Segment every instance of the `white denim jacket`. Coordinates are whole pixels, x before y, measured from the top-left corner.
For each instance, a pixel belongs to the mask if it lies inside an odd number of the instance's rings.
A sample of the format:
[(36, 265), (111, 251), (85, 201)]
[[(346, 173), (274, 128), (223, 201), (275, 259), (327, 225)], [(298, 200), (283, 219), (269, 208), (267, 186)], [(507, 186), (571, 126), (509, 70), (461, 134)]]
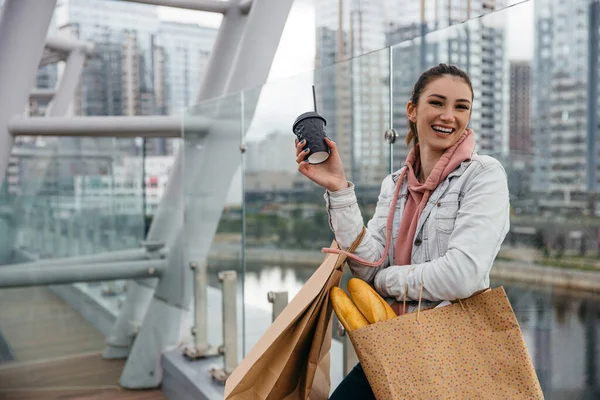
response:
[[(479, 290), (489, 287), (489, 273), (494, 260), (509, 229), (509, 197), (506, 174), (503, 167), (495, 158), (473, 154), (472, 160), (463, 162), (433, 191), (419, 219), (413, 242), (411, 265), (394, 265), (394, 247), (407, 195), (407, 183), (404, 179), (393, 220), (393, 235), (386, 260), (381, 266), (374, 268), (361, 265), (352, 260), (348, 263), (354, 275), (372, 284), (381, 295), (402, 302), (406, 289), (408, 301), (413, 301), (409, 311), (413, 310), (423, 282), (422, 298), (425, 302), (421, 305), (424, 309), (434, 302), (468, 297)], [(349, 182), (349, 187), (335, 192), (326, 191), (325, 197), (330, 226), (340, 247), (346, 250), (359, 234), (363, 226), (363, 220), (358, 206), (353, 184)], [(354, 254), (368, 261), (380, 260), (384, 252), (386, 223), (395, 186), (402, 169), (384, 178), (374, 217), (367, 223), (367, 232)]]

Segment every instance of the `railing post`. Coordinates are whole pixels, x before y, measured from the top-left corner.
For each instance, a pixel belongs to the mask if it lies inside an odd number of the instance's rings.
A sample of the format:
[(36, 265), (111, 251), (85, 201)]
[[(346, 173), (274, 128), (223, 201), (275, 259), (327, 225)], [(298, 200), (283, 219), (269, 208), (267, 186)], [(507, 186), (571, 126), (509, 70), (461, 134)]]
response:
[(273, 304), (272, 311), (272, 321), (274, 321), (285, 308), (288, 303), (288, 291), (282, 292), (268, 292), (267, 298), (269, 302)]
[(53, 208), (48, 206), (45, 216), (45, 223), (44, 236), (43, 241), (44, 239), (44, 254), (51, 254), (52, 250), (56, 248), (55, 241), (57, 237), (54, 233), (52, 224), (53, 220)]
[(202, 358), (219, 355), (218, 349), (208, 344), (208, 307), (207, 296), (208, 284), (207, 267), (206, 262), (198, 262), (192, 261), (189, 265), (194, 274), (194, 325), (192, 329), (192, 334), (194, 337), (194, 343), (193, 347), (186, 347), (183, 352), (188, 358), (193, 359)]
[(231, 271), (224, 271), (219, 273), (218, 277), (222, 284), (223, 341), (223, 344), (219, 347), (219, 351), (223, 356), (223, 368), (211, 368), (210, 372), (213, 378), (219, 382), (224, 383), (238, 365), (237, 326), (237, 272)]
[(343, 351), (343, 375), (346, 376), (353, 368), (359, 361), (354, 349), (351, 341), (349, 337), (342, 324), (338, 321), (337, 325), (337, 329), (338, 335), (342, 337)]
[(75, 217), (72, 215), (67, 221), (67, 246), (69, 246), (71, 250), (71, 256), (80, 254), (79, 249), (79, 237), (75, 235)]

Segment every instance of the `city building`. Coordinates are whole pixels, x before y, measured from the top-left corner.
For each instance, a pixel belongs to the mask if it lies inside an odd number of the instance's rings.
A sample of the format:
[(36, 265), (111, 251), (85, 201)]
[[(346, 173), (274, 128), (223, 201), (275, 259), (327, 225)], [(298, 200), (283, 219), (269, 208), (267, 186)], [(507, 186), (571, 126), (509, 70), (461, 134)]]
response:
[[(187, 108), (194, 104), (217, 30), (194, 24), (185, 24), (160, 20), (157, 7), (125, 1), (105, 0), (99, 8), (97, 0), (58, 0), (50, 29), (52, 34), (78, 38), (94, 43), (95, 52), (86, 62), (78, 88), (72, 100), (69, 115), (101, 116), (109, 115), (122, 116), (182, 115)], [(62, 193), (73, 193), (73, 182), (66, 183), (61, 179), (60, 168), (69, 168), (83, 176), (101, 175), (106, 168), (103, 163), (94, 163), (84, 157), (75, 157), (59, 163), (54, 161), (58, 154), (104, 154), (117, 166), (123, 158), (129, 157), (149, 159), (153, 156), (173, 156), (181, 140), (164, 138), (133, 139), (125, 138), (114, 140), (91, 138), (59, 138), (45, 139), (24, 137), (17, 140), (16, 145), (27, 149), (23, 154), (16, 152), (11, 157), (11, 166), (8, 171), (11, 193), (17, 194), (28, 191), (18, 186), (23, 182), (31, 181), (42, 182), (41, 188), (46, 194), (59, 185)], [(35, 87), (45, 89), (55, 88), (62, 72), (64, 65), (50, 64), (39, 69)], [(32, 99), (28, 106), (28, 115), (43, 116), (49, 103), (47, 99)], [(54, 145), (60, 143), (60, 153)]]
[(528, 61), (510, 61), (510, 86), (509, 107), (510, 111), (509, 130), (509, 149), (511, 154), (517, 153), (530, 155), (532, 151), (532, 146), (531, 99), (531, 63)]
[(510, 83), (509, 108), (510, 112), (509, 127), (509, 154), (501, 160), (508, 176), (509, 190), (511, 194), (511, 205), (515, 213), (524, 213), (533, 214), (537, 212), (531, 193), (531, 182), (533, 174), (533, 159), (531, 105), (532, 101), (531, 61), (510, 61)]
[(383, 139), (383, 132), (389, 128), (389, 56), (386, 50), (374, 51), (385, 47), (384, 4), (382, 0), (367, 2), (343, 2), (328, 0), (315, 7), (316, 29), (316, 67), (322, 70), (315, 72), (315, 85), (318, 90), (320, 109), (327, 122), (327, 132), (337, 143), (349, 180), (367, 185), (378, 185), (389, 170), (389, 149)]
[[(499, 156), (508, 152), (508, 63), (504, 48), (505, 41), (503, 28), (498, 27), (480, 18), (464, 24), (459, 23), (483, 15), (505, 6), (505, 1), (467, 0), (425, 0), (421, 2), (407, 2), (406, 7), (396, 7), (392, 5), (386, 14), (390, 16), (386, 31), (386, 44), (392, 47), (392, 71), (393, 125), (400, 136), (400, 143), (395, 143), (393, 151), (394, 168), (401, 166), (409, 150), (403, 140), (408, 129), (405, 106), (411, 95), (414, 84), (423, 71), (440, 63), (453, 64), (466, 71), (470, 76), (475, 96), (470, 126), (475, 131), (478, 151), (482, 153)], [(424, 42), (420, 41), (422, 34), (426, 34)], [(437, 31), (453, 25), (453, 27), (436, 33)]]
[(70, 211), (75, 212), (90, 210), (109, 215), (141, 215), (145, 205), (145, 215), (153, 215), (157, 209), (168, 182), (169, 174), (174, 162), (174, 156), (152, 156), (145, 159), (145, 185), (142, 181), (142, 159), (138, 157), (130, 157), (122, 159), (119, 163), (114, 163), (111, 167), (111, 174), (90, 174), (74, 176), (74, 194)]
[[(487, 25), (484, 19), (457, 26), (441, 35), (426, 35), (425, 47), (421, 46), (420, 36), (504, 7), (504, 1), (474, 0), (403, 2), (380, 1), (362, 2), (342, 2), (330, 0), (322, 3), (315, 11), (317, 36), (315, 67), (322, 69), (315, 73), (315, 82), (319, 95), (321, 111), (328, 121), (328, 133), (336, 140), (350, 179), (364, 185), (378, 185), (390, 169), (390, 149), (382, 137), (386, 129), (393, 126), (401, 136), (392, 149), (392, 168), (398, 168), (404, 160), (408, 150), (403, 140), (408, 128), (405, 111), (414, 83), (422, 71), (441, 62), (456, 64), (470, 74), (475, 94), (475, 105), (470, 126), (476, 131), (479, 152), (502, 155), (508, 151), (508, 111), (506, 106), (508, 94), (508, 65), (504, 50), (504, 33), (502, 28)], [(391, 61), (388, 49), (371, 52), (391, 45)], [(390, 74), (392, 82), (392, 94), (389, 88)]]
[[(96, 0), (59, 0), (56, 9), (56, 24), (59, 30), (64, 31), (68, 28), (73, 36), (96, 43), (96, 55), (87, 63), (83, 73), (74, 113), (81, 115), (180, 115), (193, 104), (216, 36), (216, 29), (193, 24), (185, 24), (160, 20), (156, 6), (109, 0), (103, 1), (103, 7), (98, 8)], [(173, 141), (162, 139), (150, 139), (145, 141), (146, 155), (164, 155), (173, 153)], [(135, 155), (136, 148), (131, 140), (127, 149)]]
[(208, 58), (216, 37), (216, 29), (197, 25), (166, 21), (161, 21), (156, 37), (165, 57), (164, 67), (167, 79), (166, 92), (167, 115), (181, 114), (190, 106), (195, 104), (198, 91), (207, 66)]
[(244, 154), (245, 160), (245, 171), (249, 172), (272, 171), (296, 172), (298, 166), (293, 156), (294, 135), (289, 132), (279, 132), (275, 131), (268, 134), (260, 140), (247, 141), (247, 148)]
[[(597, 76), (598, 34), (597, 22), (599, 17), (598, 2), (573, 2), (567, 3), (556, 0), (543, 0), (535, 3), (534, 11), (535, 25), (535, 50), (531, 74), (533, 97), (532, 111), (534, 157), (532, 189), (537, 196), (542, 211), (566, 214), (597, 214), (598, 204), (594, 194), (597, 190), (598, 168), (597, 156), (598, 114), (597, 102), (598, 90)], [(590, 38), (596, 42), (591, 44)], [(590, 25), (591, 20), (596, 25)]]

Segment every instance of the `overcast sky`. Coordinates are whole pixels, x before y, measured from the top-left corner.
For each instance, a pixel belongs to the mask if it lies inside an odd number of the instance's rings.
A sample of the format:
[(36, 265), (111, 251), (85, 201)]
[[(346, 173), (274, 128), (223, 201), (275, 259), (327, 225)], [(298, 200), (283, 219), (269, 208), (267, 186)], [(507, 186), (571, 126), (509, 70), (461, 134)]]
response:
[[(248, 139), (256, 139), (275, 130), (284, 132), (291, 130), (291, 124), (297, 115), (311, 108), (311, 88), (313, 76), (315, 45), (314, 0), (295, 0), (277, 51), (268, 80), (269, 84), (264, 87), (257, 112), (253, 121)], [(533, 54), (533, 1), (509, 0), (510, 8), (485, 17), (486, 23), (505, 27), (506, 34), (506, 49), (509, 60), (520, 59), (531, 59)], [(183, 22), (194, 23), (218, 27), (221, 19), (221, 15), (159, 6), (159, 14), (161, 18)], [(271, 110), (278, 110), (275, 115)]]
[[(247, 136), (247, 140), (256, 140), (274, 131), (290, 135), (290, 142), (293, 147), (291, 126), (296, 116), (312, 108), (311, 89), (313, 78), (315, 47), (315, 29), (314, 0), (295, 0), (283, 33), (268, 79), (268, 84), (263, 87), (259, 104)], [(486, 24), (505, 28), (506, 38), (506, 51), (509, 60), (530, 60), (533, 56), (533, 1), (509, 0), (510, 8), (485, 17)], [(221, 20), (221, 15), (164, 7), (159, 7), (159, 14), (162, 19), (218, 27)], [(228, 198), (228, 204), (238, 204), (241, 200), (239, 194), (240, 176), (238, 171), (232, 185), (232, 189)]]

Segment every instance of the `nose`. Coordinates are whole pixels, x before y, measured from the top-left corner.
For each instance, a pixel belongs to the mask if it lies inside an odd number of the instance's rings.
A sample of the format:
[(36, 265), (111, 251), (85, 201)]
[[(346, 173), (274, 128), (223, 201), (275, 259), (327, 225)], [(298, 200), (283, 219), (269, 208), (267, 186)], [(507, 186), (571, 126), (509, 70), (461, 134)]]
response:
[(454, 121), (454, 117), (453, 113), (451, 109), (445, 109), (443, 113), (440, 115), (440, 119), (446, 122), (452, 122)]

